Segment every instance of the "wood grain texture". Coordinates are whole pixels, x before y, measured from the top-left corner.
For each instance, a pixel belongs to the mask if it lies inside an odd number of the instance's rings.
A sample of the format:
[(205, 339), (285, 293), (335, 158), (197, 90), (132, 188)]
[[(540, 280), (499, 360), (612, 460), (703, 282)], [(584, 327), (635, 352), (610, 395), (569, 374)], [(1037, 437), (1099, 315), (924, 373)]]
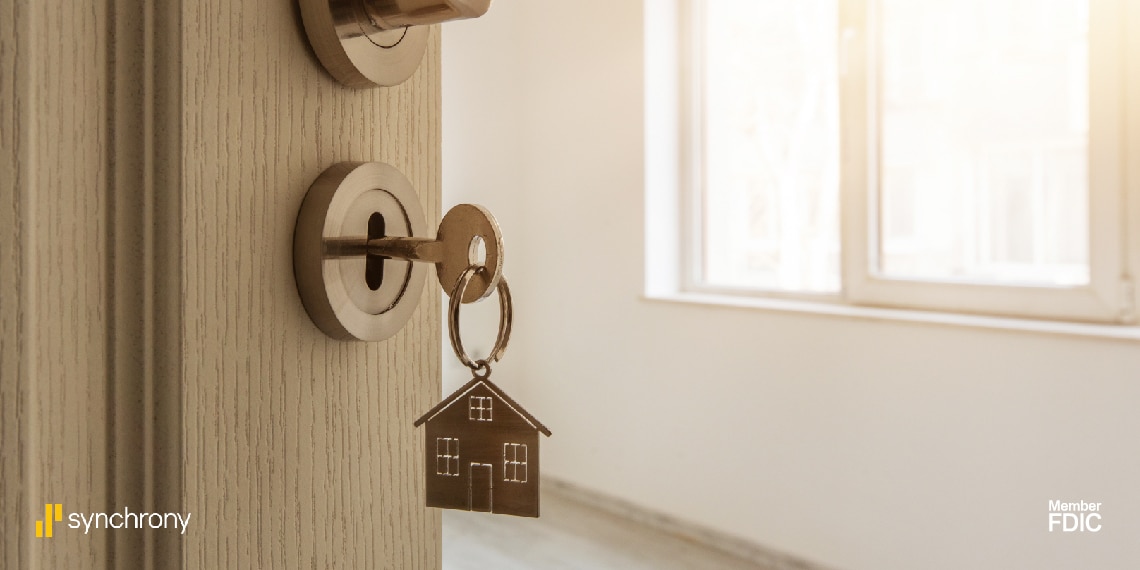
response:
[[(0, 568), (283, 568), (306, 567), (428, 568), (440, 566), (440, 516), (423, 507), (421, 442), (410, 422), (439, 397), (439, 292), (430, 286), (406, 331), (384, 344), (346, 343), (328, 340), (308, 321), (293, 285), (290, 256), (293, 221), (307, 186), (327, 165), (343, 160), (381, 160), (399, 167), (418, 188), (433, 226), (439, 219), (439, 53), (437, 37), (420, 73), (399, 89), (348, 91), (325, 76), (309, 51), (292, 1), (114, 0), (72, 4), (18, 0), (0, 4), (0, 308)], [(45, 502), (61, 502), (65, 511), (174, 511), (195, 513), (186, 536), (103, 530), (88, 535), (64, 528), (52, 540), (33, 538)]]
[[(176, 382), (184, 365), (181, 350), (182, 324), (181, 188), (181, 30), (180, 0), (109, 0), (108, 112), (107, 295), (108, 422), (108, 464), (109, 510), (128, 508), (133, 512), (182, 512), (181, 386)], [(181, 559), (182, 536), (166, 530), (137, 530), (109, 532), (109, 567), (127, 569), (176, 567)]]
[(0, 137), (3, 141), (0, 178), (0, 429), (0, 558), (5, 568), (103, 567), (109, 548), (106, 536), (59, 531), (52, 540), (34, 538), (34, 521), (43, 516), (43, 503), (59, 502), (67, 511), (101, 509), (108, 503), (108, 433), (107, 296), (108, 104), (109, 98), (107, 3), (49, 3), (26, 1), (4, 2), (0, 15), (0, 66), (3, 109), (0, 113)]
[(23, 443), (27, 437), (26, 428), (28, 375), (20, 358), (25, 341), (19, 322), (26, 306), (22, 285), (24, 273), (21, 261), (23, 204), (20, 197), (26, 187), (30, 169), (27, 118), (29, 103), (28, 54), (30, 50), (28, 34), (20, 32), (27, 26), (28, 14), (26, 5), (13, 2), (0, 3), (0, 134), (0, 566), (7, 568), (27, 567), (29, 560), (29, 537), (20, 532), (30, 508), (25, 502), (23, 470), (27, 464)]
[(324, 336), (307, 318), (295, 288), (291, 256), (292, 232), (299, 205), (310, 183), (328, 166), (341, 161), (384, 161), (404, 172), (419, 192), (431, 228), (439, 223), (440, 167), (439, 39), (435, 30), (428, 54), (414, 77), (400, 87), (352, 91), (333, 82), (308, 48), (295, 3), (281, 0), (192, 0), (184, 3), (182, 39), (184, 319), (182, 393), (185, 507), (195, 519), (183, 542), (185, 568), (438, 568), (440, 564), (440, 515), (424, 506), (422, 442), (411, 422), (439, 399), (440, 293), (436, 286), (425, 287), (419, 309), (401, 333), (383, 343), (339, 342)]

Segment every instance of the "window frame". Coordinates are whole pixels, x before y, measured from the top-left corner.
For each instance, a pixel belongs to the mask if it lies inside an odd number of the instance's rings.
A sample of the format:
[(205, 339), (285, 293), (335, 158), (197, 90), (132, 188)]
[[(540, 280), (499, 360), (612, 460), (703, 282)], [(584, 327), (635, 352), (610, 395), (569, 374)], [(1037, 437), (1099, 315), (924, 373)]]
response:
[(703, 254), (705, 237), (703, 229), (706, 180), (702, 165), (705, 160), (705, 124), (703, 99), (704, 19), (702, 5), (709, 0), (664, 0), (657, 3), (663, 6), (668, 5), (677, 12), (675, 32), (678, 38), (675, 57), (679, 66), (677, 92), (679, 116), (677, 135), (680, 159), (678, 173), (679, 215), (682, 241), (678, 249), (679, 291), (720, 295), (758, 297), (838, 303), (844, 302), (842, 290), (835, 292), (812, 292), (739, 287), (710, 284), (703, 280)]
[[(459, 477), (459, 439), (452, 437), (436, 437), (436, 476)], [(444, 463), (445, 467), (444, 471), (440, 472), (440, 463), (441, 459)], [(440, 454), (440, 447), (441, 441), (444, 445), (444, 452)], [(454, 462), (455, 469), (452, 473), (452, 462)], [(451, 453), (452, 449), (452, 445), (454, 445), (454, 453)]]
[[(523, 443), (503, 443), (504, 471), (504, 482), (527, 483), (529, 479), (528, 456), (527, 444)], [(509, 460), (507, 449), (513, 450), (513, 454)], [(521, 480), (518, 475), (520, 466), (522, 470), (522, 475)], [(520, 448), (522, 452), (522, 460), (518, 459)], [(510, 476), (507, 475), (509, 470)]]
[[(474, 395), (469, 397), (469, 421), (489, 422), (493, 421), (493, 397), (489, 396), (480, 396)], [(478, 417), (475, 417), (477, 412)]]
[(1089, 258), (1090, 280), (1087, 285), (1070, 287), (1023, 286), (910, 279), (883, 276), (878, 272), (879, 190), (877, 166), (879, 156), (878, 39), (876, 28), (879, 0), (840, 0), (840, 117), (841, 155), (840, 202), (843, 293), (846, 299), (855, 304), (1064, 320), (1135, 323), (1134, 295), (1130, 295), (1124, 256), (1125, 230), (1123, 217), (1115, 213), (1124, 211), (1122, 143), (1124, 115), (1123, 100), (1124, 80), (1119, 74), (1107, 72), (1124, 69), (1124, 46), (1120, 26), (1110, 25), (1121, 12), (1120, 0), (1090, 2), (1089, 59), (1089, 74)]
[[(840, 173), (839, 186), (840, 292), (814, 293), (727, 287), (704, 283), (702, 273), (704, 180), (701, 170), (703, 158), (702, 52), (703, 0), (648, 0), (646, 25), (647, 71), (647, 245), (657, 243), (669, 232), (651, 218), (668, 214), (680, 228), (671, 263), (660, 258), (667, 246), (647, 251), (646, 293), (673, 292), (804, 300), (818, 302), (1011, 317), (1119, 324), (1137, 323), (1136, 307), (1140, 299), (1132, 279), (1140, 273), (1140, 99), (1140, 42), (1130, 30), (1140, 32), (1140, 9), (1128, 7), (1125, 0), (1090, 1), (1089, 84), (1089, 284), (1070, 287), (1026, 286), (885, 277), (879, 271), (878, 102), (877, 35), (875, 27), (880, 0), (838, 0)], [(657, 172), (670, 154), (680, 159), (672, 179)], [(675, 142), (665, 143), (651, 141), (672, 125)], [(662, 110), (671, 106), (676, 119), (659, 121)], [(671, 76), (660, 67), (671, 58), (676, 69)], [(662, 287), (660, 281), (671, 272), (674, 285)], [(673, 80), (674, 93), (658, 91)], [(675, 195), (675, 203), (650, 194)]]

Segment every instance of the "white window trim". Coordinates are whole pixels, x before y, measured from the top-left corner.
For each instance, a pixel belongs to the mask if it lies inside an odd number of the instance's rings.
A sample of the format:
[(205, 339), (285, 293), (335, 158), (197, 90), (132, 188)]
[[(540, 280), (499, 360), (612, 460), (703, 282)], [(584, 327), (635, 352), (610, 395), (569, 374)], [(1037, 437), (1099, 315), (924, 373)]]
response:
[(872, 272), (876, 186), (870, 166), (874, 156), (873, 98), (866, 84), (872, 70), (868, 14), (875, 0), (844, 0), (840, 6), (841, 189), (842, 292), (824, 295), (710, 287), (699, 281), (700, 173), (698, 160), (700, 125), (693, 120), (700, 108), (693, 75), (699, 69), (696, 30), (682, 22), (697, 22), (696, 0), (646, 0), (646, 297), (672, 299), (689, 295), (695, 299), (724, 295), (807, 301), (818, 303), (986, 315), (990, 316), (1122, 324), (1136, 324), (1140, 293), (1134, 282), (1140, 274), (1140, 7), (1123, 0), (1090, 2), (1090, 110), (1090, 222), (1090, 285), (1070, 288), (1022, 287), (887, 278)]
[(1089, 206), (1090, 285), (1078, 287), (1026, 287), (885, 278), (870, 269), (878, 265), (873, 256), (877, 248), (877, 178), (873, 165), (877, 160), (877, 104), (874, 85), (868, 85), (868, 79), (876, 77), (873, 12), (876, 0), (844, 0), (840, 8), (841, 60), (840, 88), (841, 112), (841, 224), (844, 297), (852, 303), (1051, 319), (1135, 323), (1135, 296), (1127, 284), (1125, 245), (1123, 166), (1124, 82), (1119, 72), (1124, 69), (1122, 28), (1111, 23), (1117, 21), (1114, 11), (1123, 9), (1119, 0), (1090, 2), (1090, 60), (1097, 63), (1090, 66)]

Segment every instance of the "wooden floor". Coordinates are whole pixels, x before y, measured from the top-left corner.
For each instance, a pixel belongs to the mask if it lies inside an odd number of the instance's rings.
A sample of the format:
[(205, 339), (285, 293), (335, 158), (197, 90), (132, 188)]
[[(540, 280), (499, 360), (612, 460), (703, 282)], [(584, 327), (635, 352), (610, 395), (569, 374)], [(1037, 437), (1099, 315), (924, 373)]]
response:
[(447, 510), (443, 512), (443, 570), (604, 569), (610, 568), (628, 570), (650, 569), (659, 570), (690, 569), (763, 570), (767, 569), (681, 538), (592, 508), (555, 493), (543, 493), (541, 518), (535, 519)]

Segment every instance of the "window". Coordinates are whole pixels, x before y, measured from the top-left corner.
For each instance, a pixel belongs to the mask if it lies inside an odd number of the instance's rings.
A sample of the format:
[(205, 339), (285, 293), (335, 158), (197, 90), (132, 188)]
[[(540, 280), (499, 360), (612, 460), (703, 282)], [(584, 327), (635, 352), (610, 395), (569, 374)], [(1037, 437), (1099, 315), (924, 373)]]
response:
[(504, 465), (504, 481), (513, 482), (527, 482), (527, 444), (506, 443), (503, 447)]
[(471, 396), (469, 399), (469, 420), (492, 422), (492, 412), (493, 400), (491, 397)]
[(456, 438), (436, 438), (436, 474), (447, 476), (459, 476), (459, 440)]
[(698, 105), (699, 170), (700, 174), (700, 253), (697, 277), (702, 282), (729, 287), (825, 293), (840, 290), (838, 191), (839, 135), (836, 18), (836, 0), (739, 0), (694, 0), (700, 12), (695, 15), (698, 63), (694, 98)]
[[(1124, 119), (1140, 114), (1140, 95), (1126, 96), (1127, 74), (1137, 75), (1140, 55), (1126, 46), (1124, 0), (797, 0), (650, 0), (647, 11), (647, 185), (673, 189), (674, 199), (647, 198), (647, 243), (673, 243), (654, 217), (680, 222), (673, 263), (650, 251), (648, 279), (672, 278), (683, 291), (806, 297), (834, 302), (1085, 321), (1134, 323), (1137, 298), (1131, 279), (1140, 269), (1140, 248), (1127, 246), (1140, 231), (1140, 212), (1125, 199), (1129, 168), (1124, 142), (1140, 140), (1140, 123)], [(681, 156), (679, 171), (668, 177), (669, 157)]]
[(955, 3), (879, 0), (877, 96), (872, 101), (878, 116), (878, 194), (881, 243), (877, 264), (883, 276), (931, 280), (954, 280), (1063, 287), (1089, 284), (1088, 226), (1089, 180), (1089, 7), (1086, 0), (1048, 0), (1029, 7), (1017, 1), (961, 0)]

